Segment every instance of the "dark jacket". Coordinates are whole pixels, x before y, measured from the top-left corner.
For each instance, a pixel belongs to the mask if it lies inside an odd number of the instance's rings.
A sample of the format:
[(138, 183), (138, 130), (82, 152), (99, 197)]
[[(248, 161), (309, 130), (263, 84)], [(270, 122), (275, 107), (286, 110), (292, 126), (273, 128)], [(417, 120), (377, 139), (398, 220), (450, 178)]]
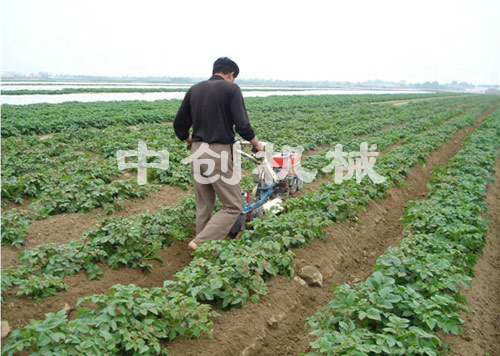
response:
[(181, 140), (188, 139), (190, 126), (193, 126), (193, 132), (192, 137), (193, 141), (200, 141), (208, 143), (216, 143), (231, 144), (235, 142), (235, 135), (233, 127), (235, 125), (236, 132), (245, 140), (252, 140), (255, 136), (252, 126), (250, 125), (241, 90), (238, 85), (226, 81), (221, 76), (213, 75), (210, 79), (196, 84), (191, 87), (186, 94), (180, 107), (173, 124), (176, 135)]

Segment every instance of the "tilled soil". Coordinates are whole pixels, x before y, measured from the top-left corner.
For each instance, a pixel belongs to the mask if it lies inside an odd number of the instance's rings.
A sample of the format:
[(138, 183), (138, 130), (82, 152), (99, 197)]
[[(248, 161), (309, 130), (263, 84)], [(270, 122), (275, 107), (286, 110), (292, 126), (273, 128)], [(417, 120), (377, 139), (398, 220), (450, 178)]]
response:
[(28, 228), (28, 232), (22, 249), (11, 246), (2, 246), (2, 268), (14, 264), (18, 264), (17, 256), (22, 250), (32, 248), (43, 243), (54, 243), (59, 244), (68, 243), (73, 240), (78, 239), (80, 234), (88, 229), (95, 228), (97, 223), (104, 218), (109, 217), (126, 217), (148, 211), (152, 212), (157, 208), (163, 206), (168, 206), (177, 204), (190, 191), (167, 185), (163, 185), (159, 190), (152, 192), (150, 196), (143, 199), (134, 199), (124, 200), (125, 205), (123, 209), (114, 211), (107, 216), (102, 208), (97, 208), (88, 213), (82, 213), (58, 214), (42, 220), (35, 220), (31, 222)]

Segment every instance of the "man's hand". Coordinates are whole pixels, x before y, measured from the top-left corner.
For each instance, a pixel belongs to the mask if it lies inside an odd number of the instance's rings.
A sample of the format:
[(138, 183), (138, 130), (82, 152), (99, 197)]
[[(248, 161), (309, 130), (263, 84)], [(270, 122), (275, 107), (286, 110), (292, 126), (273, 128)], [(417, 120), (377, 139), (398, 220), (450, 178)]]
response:
[(258, 151), (264, 151), (264, 147), (261, 142), (258, 142), (256, 146), (253, 147)]
[(189, 147), (190, 146), (192, 145), (192, 138), (191, 136), (192, 135), (188, 136), (189, 137), (185, 140)]
[(262, 143), (258, 141), (257, 137), (255, 136), (250, 142), (254, 148), (258, 151), (264, 151), (264, 145), (262, 145)]

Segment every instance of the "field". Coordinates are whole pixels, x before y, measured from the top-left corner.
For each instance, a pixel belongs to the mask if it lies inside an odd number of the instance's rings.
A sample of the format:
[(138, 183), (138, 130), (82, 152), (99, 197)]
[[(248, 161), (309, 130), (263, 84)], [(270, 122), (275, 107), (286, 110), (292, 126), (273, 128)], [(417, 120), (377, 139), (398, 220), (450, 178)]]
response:
[[(191, 256), (186, 244), (193, 236), (195, 207), (188, 167), (180, 162), (188, 155), (184, 144), (176, 139), (171, 125), (180, 101), (76, 103), (2, 106), (2, 321), (7, 321), (12, 331), (2, 342), (4, 355), (30, 353), (61, 355), (102, 354), (132, 355), (141, 354), (198, 355), (439, 355), (500, 354), (495, 325), (500, 317), (498, 247), (499, 220), (498, 157), (500, 130), (500, 99), (493, 95), (460, 95), (442, 94), (277, 96), (245, 99), (251, 121), (259, 138), (279, 148), (284, 145), (304, 147), (303, 169), (317, 173), (315, 180), (305, 186), (304, 193), (285, 202), (285, 213), (256, 220), (239, 239), (204, 244)], [(361, 143), (376, 144), (379, 156), (373, 169), (387, 180), (377, 185), (366, 177), (358, 184), (354, 178), (336, 185), (333, 173), (321, 170), (332, 161), (325, 154), (341, 142), (345, 152), (358, 151)], [(116, 163), (116, 150), (134, 150), (141, 139), (153, 150), (169, 149), (170, 155), (168, 170), (148, 169), (148, 185), (138, 186), (135, 169), (119, 170)], [(323, 280), (321, 286), (309, 287), (297, 276), (306, 265), (320, 270)], [(244, 164), (243, 189), (252, 187), (249, 162)]]

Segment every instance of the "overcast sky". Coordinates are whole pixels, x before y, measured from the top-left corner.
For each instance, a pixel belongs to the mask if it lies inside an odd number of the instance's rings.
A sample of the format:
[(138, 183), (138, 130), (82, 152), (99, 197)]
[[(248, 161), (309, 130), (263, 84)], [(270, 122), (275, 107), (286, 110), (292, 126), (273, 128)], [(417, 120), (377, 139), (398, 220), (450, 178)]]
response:
[(2, 59), (1, 70), (25, 73), (50, 72), (54, 74), (75, 74), (121, 76), (177, 76), (206, 77), (211, 74), (212, 64), (217, 57), (228, 56), (239, 64), (241, 77), (292, 80), (319, 80), (360, 81), (380, 79), (394, 81), (404, 80), (411, 82), (438, 81), (442, 83), (454, 80), (471, 82), (475, 84), (500, 84), (500, 1), (494, 0), (370, 1), (290, 1), (257, 0), (239, 1), (143, 0), (139, 1), (113, 0), (1, 0)]

